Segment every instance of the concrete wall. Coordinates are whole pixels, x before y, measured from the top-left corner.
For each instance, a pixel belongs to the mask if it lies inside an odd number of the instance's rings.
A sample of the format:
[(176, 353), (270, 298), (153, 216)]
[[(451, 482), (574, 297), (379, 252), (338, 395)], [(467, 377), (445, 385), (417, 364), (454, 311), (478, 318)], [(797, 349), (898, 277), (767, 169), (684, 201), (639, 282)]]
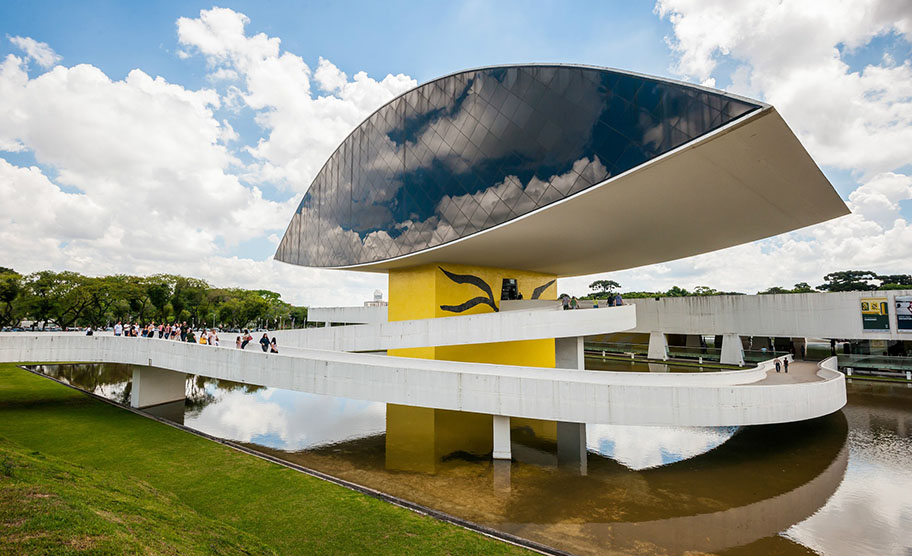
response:
[[(667, 334), (713, 334), (734, 333), (746, 336), (795, 337), (912, 340), (912, 333), (897, 333), (894, 296), (912, 295), (912, 290), (896, 290), (892, 291), (762, 295), (689, 297), (652, 299), (628, 299), (624, 302), (634, 304), (637, 309), (635, 332), (660, 331)], [(863, 331), (860, 300), (869, 297), (886, 297), (890, 306), (891, 331)]]
[(346, 323), (353, 324), (375, 324), (387, 322), (388, 307), (384, 306), (380, 307), (356, 307), (313, 307), (308, 309), (308, 322), (315, 322)]
[(146, 340), (129, 338), (21, 334), (0, 337), (0, 362), (41, 361), (111, 362), (151, 366), (241, 382), (324, 395), (442, 409), (580, 423), (699, 426), (753, 425), (809, 419), (837, 411), (845, 404), (844, 375), (834, 370), (835, 358), (826, 361), (816, 382), (789, 384), (750, 384), (765, 377), (769, 364), (750, 370), (694, 374), (601, 372), (428, 360), (315, 350), (301, 350), (293, 356), (159, 340)]

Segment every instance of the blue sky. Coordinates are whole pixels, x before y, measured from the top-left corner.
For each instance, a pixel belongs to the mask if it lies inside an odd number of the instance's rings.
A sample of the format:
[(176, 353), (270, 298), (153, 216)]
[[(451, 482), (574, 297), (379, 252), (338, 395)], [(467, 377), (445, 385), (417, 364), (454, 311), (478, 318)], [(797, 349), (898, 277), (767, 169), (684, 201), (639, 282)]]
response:
[[(22, 206), (0, 210), (0, 238), (9, 248), (5, 265), (27, 272), (47, 268), (78, 270), (87, 274), (176, 272), (200, 276), (218, 285), (274, 288), (294, 302), (312, 304), (358, 303), (386, 285), (383, 277), (292, 268), (270, 261), (277, 239), (308, 182), (333, 147), (369, 112), (414, 84), (465, 68), (504, 63), (561, 62), (608, 66), (707, 84), (770, 102), (778, 108), (855, 214), (839, 221), (717, 253), (609, 275), (628, 289), (666, 289), (674, 284), (746, 291), (801, 281), (818, 283), (825, 272), (859, 266), (880, 271), (909, 272), (911, 253), (894, 245), (911, 243), (912, 151), (911, 9), (896, 2), (742, 2), (737, 5), (660, 0), (656, 4), (621, 2), (337, 2), (287, 3), (83, 2), (79, 3), (6, 1), (0, 5), (0, 58), (8, 61), (0, 77), (0, 91), (12, 91), (0, 100), (0, 193), (9, 188)], [(582, 294), (592, 277), (562, 280), (561, 289)], [(185, 206), (171, 214), (164, 200), (181, 201)], [(771, 265), (788, 269), (772, 277), (762, 272)], [(126, 217), (133, 202), (142, 214)], [(243, 28), (231, 41), (222, 33)], [(34, 210), (31, 226), (23, 216)], [(221, 16), (207, 20), (200, 11)]]
[[(646, 73), (668, 75), (669, 51), (662, 39), (671, 29), (668, 21), (656, 18), (649, 3), (591, 2), (569, 10), (565, 2), (524, 2), (427, 3), (415, 2), (313, 2), (305, 4), (245, 2), (196, 3), (188, 2), (84, 2), (76, 3), (8, 1), (0, 5), (0, 18), (5, 34), (31, 37), (50, 44), (66, 64), (87, 63), (100, 67), (112, 78), (122, 78), (135, 67), (192, 88), (207, 86), (204, 60), (182, 61), (174, 55), (177, 45), (176, 18), (194, 16), (215, 5), (242, 12), (250, 18), (249, 32), (281, 37), (283, 47), (315, 65), (319, 55), (332, 60), (337, 67), (351, 74), (363, 70), (372, 75), (406, 72), (420, 82), (464, 68), (502, 63), (554, 61), (617, 66)], [(17, 51), (8, 41), (0, 49), (3, 54)]]

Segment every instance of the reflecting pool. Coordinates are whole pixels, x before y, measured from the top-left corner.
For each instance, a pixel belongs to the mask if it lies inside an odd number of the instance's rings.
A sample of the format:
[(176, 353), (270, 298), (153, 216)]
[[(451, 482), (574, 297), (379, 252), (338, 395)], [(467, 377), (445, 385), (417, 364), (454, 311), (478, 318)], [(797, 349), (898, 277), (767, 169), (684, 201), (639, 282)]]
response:
[[(588, 452), (583, 463), (560, 458), (555, 423), (513, 419), (513, 462), (493, 462), (490, 457), (490, 416), (340, 399), (190, 376), (187, 385), (187, 401), (165, 411), (167, 417), (206, 433), (239, 442), (291, 461), (473, 521), (578, 554), (748, 554), (907, 555), (912, 553), (912, 387), (850, 380), (848, 405), (840, 412), (821, 419), (784, 425), (722, 428), (637, 427), (590, 424), (584, 429)], [(124, 365), (42, 365), (41, 372), (124, 404), (130, 399), (132, 369)]]

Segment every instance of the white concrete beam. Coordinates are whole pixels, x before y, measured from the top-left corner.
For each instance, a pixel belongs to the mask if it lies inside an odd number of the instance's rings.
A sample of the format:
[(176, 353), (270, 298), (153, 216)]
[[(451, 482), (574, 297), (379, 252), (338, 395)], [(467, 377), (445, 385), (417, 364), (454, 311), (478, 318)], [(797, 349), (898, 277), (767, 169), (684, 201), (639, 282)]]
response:
[(569, 338), (555, 338), (555, 368), (584, 370), (585, 366), (584, 341), (583, 337), (573, 337)]
[(668, 360), (668, 348), (667, 339), (664, 333), (655, 331), (650, 332), (647, 356), (649, 359), (662, 360)]
[(512, 456), (510, 429), (510, 417), (499, 415), (493, 415), (493, 459), (511, 460)]
[(186, 399), (186, 381), (187, 377), (185, 373), (150, 367), (136, 366), (133, 371), (131, 390), (131, 407), (140, 408), (160, 405)]
[(581, 475), (587, 475), (587, 458), (586, 427), (586, 423), (579, 423), (557, 422), (557, 440), (558, 462), (561, 466), (573, 470)]
[(296, 330), (276, 331), (269, 334), (276, 337), (281, 352), (283, 347), (319, 349), (354, 352), (437, 346), (462, 345), (509, 341), (577, 337), (628, 330), (636, 325), (636, 309), (632, 305), (609, 308), (571, 311), (553, 310), (520, 310), (473, 315), (390, 322), (379, 324)]
[(741, 338), (738, 334), (724, 334), (723, 336), (720, 359), (720, 363), (724, 364), (744, 366), (744, 356), (743, 345)]

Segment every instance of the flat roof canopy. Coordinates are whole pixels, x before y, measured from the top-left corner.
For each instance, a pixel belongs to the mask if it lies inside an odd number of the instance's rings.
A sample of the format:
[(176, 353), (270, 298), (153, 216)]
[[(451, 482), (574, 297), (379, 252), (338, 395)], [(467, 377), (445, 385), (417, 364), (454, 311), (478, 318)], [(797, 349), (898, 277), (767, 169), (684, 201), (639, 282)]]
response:
[(367, 264), (333, 267), (376, 272), (429, 263), (454, 263), (519, 269), (565, 276), (572, 276), (627, 269), (691, 256), (777, 235), (848, 214), (849, 210), (774, 107), (766, 106), (672, 151), (578, 193), (510, 221), (457, 240), (400, 257)]

